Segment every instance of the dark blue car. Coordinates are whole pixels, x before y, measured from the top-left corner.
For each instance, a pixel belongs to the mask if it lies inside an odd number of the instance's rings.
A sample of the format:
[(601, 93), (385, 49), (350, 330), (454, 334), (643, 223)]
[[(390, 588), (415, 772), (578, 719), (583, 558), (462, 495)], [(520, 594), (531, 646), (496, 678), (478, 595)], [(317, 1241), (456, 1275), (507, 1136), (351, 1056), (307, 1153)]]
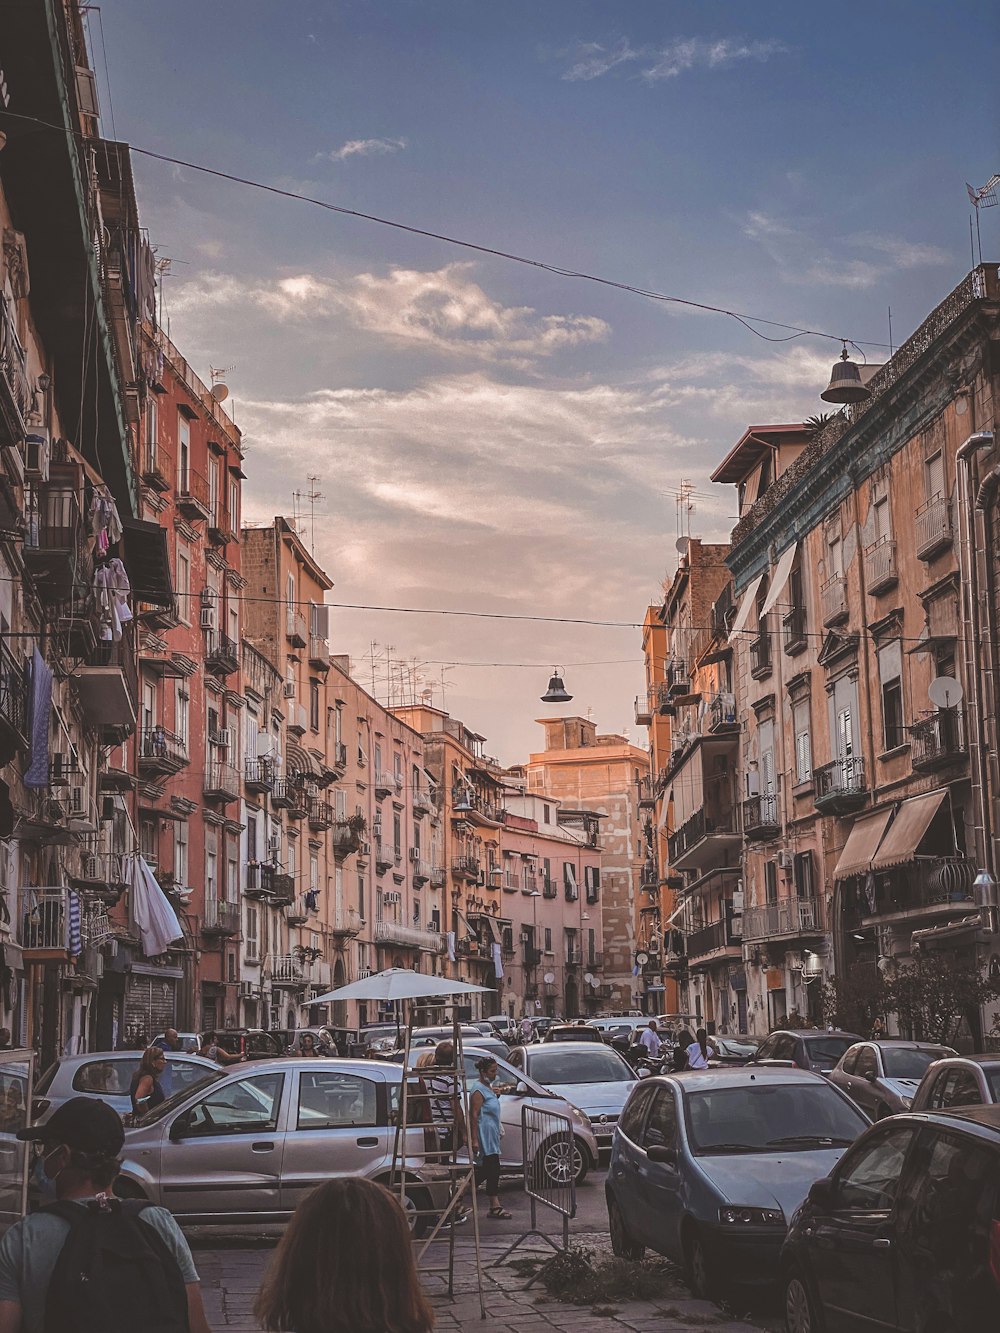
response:
[(619, 1120), (614, 1137), (606, 1189), (612, 1247), (616, 1255), (639, 1258), (647, 1247), (683, 1264), (689, 1284), (698, 1297), (710, 1297), (729, 1284), (753, 1284), (774, 1281), (789, 1219), (818, 1175), (827, 1173), (871, 1121), (839, 1090), (818, 1074), (781, 1067), (744, 1067), (652, 1077), (637, 1084)]

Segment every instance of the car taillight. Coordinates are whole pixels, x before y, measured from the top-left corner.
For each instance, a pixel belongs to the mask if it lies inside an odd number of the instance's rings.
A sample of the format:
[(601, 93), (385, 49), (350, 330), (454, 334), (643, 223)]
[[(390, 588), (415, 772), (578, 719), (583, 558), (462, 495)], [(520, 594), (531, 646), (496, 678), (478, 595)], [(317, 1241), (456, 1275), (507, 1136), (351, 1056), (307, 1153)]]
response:
[(49, 1110), (50, 1101), (42, 1098), (33, 1098), (31, 1110), (32, 1120), (36, 1121)]
[(1000, 1289), (1000, 1219), (994, 1219), (991, 1224), (988, 1263), (990, 1274), (996, 1286)]

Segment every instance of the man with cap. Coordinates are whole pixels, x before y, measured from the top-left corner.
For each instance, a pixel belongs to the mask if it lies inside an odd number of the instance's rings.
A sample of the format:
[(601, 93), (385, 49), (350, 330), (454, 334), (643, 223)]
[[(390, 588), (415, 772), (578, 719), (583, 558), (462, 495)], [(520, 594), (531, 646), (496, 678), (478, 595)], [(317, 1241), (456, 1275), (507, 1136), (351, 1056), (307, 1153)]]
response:
[[(39, 1144), (42, 1173), (59, 1201), (71, 1201), (85, 1208), (88, 1202), (108, 1197), (119, 1169), (124, 1137), (123, 1121), (113, 1108), (97, 1098), (75, 1097), (58, 1107), (45, 1124), (20, 1130), (16, 1137)], [(0, 1241), (0, 1333), (44, 1333), (46, 1294), (60, 1253), (70, 1231), (70, 1223), (61, 1216), (44, 1210), (28, 1215), (9, 1229)], [(152, 1205), (142, 1211), (138, 1225), (152, 1227), (177, 1262), (187, 1294), (190, 1333), (210, 1333), (203, 1306), (198, 1276), (190, 1250), (170, 1212)]]

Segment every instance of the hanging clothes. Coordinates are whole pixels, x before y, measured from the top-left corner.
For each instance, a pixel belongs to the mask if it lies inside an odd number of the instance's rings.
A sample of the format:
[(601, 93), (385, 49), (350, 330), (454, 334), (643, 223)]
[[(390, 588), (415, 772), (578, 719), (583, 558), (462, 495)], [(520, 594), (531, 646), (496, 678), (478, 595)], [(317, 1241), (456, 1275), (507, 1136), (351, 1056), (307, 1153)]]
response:
[(108, 546), (116, 544), (121, 538), (123, 531), (115, 500), (107, 486), (100, 484), (93, 487), (87, 514), (88, 532), (98, 540), (98, 549), (107, 550)]
[(132, 858), (130, 878), (131, 915), (140, 939), (143, 953), (147, 957), (154, 957), (164, 953), (171, 942), (184, 937), (173, 908), (158, 884), (150, 867), (141, 854)]
[(121, 560), (116, 557), (95, 569), (93, 585), (96, 609), (100, 628), (99, 636), (102, 641), (119, 641), (122, 635), (122, 626), (133, 618), (127, 599), (131, 591), (129, 578)]
[(49, 784), (49, 738), (53, 673), (36, 647), (33, 651), (31, 666), (30, 713), (30, 760), (22, 782), (27, 787), (37, 789), (47, 788)]

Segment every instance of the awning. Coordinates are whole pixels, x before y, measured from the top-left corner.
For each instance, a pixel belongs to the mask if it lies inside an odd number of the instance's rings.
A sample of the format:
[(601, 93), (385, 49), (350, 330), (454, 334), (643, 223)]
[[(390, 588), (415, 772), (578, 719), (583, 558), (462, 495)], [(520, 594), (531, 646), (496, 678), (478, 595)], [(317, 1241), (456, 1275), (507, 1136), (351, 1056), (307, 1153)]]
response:
[(981, 914), (977, 913), (942, 925), (913, 931), (911, 935), (911, 944), (933, 948), (936, 944), (947, 948), (955, 941), (977, 932), (985, 926)]
[[(166, 531), (157, 523), (127, 517), (122, 519), (124, 562), (133, 594), (137, 601), (168, 609), (173, 609), (174, 597), (168, 554)], [(190, 608), (181, 608), (185, 613)]]
[(947, 795), (947, 789), (942, 789), (906, 800), (902, 804), (872, 863), (872, 869), (883, 870), (913, 861), (918, 847), (925, 835), (933, 819)]
[(475, 919), (486, 923), (492, 943), (498, 944), (502, 944), (502, 933), (499, 921), (490, 915), (484, 914), (478, 914)]
[(301, 774), (318, 779), (323, 779), (323, 771), (319, 763), (310, 752), (295, 742), (287, 740), (285, 750), (285, 758), (288, 774)]
[(791, 546), (784, 551), (779, 559), (764, 603), (761, 611), (762, 615), (767, 614), (776, 604), (788, 581), (797, 552), (798, 542), (793, 542)]
[(891, 808), (861, 816), (854, 821), (834, 872), (834, 880), (843, 880), (856, 875), (868, 874), (893, 812)]
[(752, 581), (746, 590), (741, 601), (728, 636), (730, 643), (743, 630), (756, 603), (757, 595), (764, 578), (762, 573)]
[(680, 914), (685, 906), (685, 902), (680, 902), (675, 908), (664, 924), (664, 929), (670, 927), (673, 922)]

